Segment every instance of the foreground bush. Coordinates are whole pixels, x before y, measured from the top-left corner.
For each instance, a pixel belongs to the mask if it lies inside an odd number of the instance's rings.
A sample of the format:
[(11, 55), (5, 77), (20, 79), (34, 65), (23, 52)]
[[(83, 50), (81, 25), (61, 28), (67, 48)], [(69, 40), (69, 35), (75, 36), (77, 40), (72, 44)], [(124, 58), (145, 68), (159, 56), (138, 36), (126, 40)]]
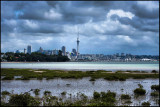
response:
[(153, 71), (150, 73), (155, 73), (155, 74), (159, 72), (155, 70), (151, 70)]
[(39, 95), (40, 90), (39, 89), (35, 89), (34, 91), (35, 95)]
[(150, 106), (150, 103), (148, 102), (144, 102), (143, 101), (142, 106)]
[(94, 92), (93, 94), (93, 98), (96, 99), (100, 98), (100, 94), (98, 92)]
[(3, 95), (7, 95), (11, 94), (7, 91), (2, 91), (1, 95), (2, 94)]
[(52, 93), (49, 91), (44, 91), (44, 95), (47, 96), (45, 95), (50, 95)]
[(159, 91), (159, 85), (152, 85), (151, 88), (152, 90)]
[(141, 88), (136, 88), (134, 91), (135, 94), (138, 95), (145, 95), (146, 92), (147, 91)]
[(40, 102), (33, 97), (29, 95), (31, 94), (26, 93), (24, 94), (17, 95), (19, 94), (12, 95), (9, 101), (9, 104), (13, 106), (39, 106)]
[(121, 99), (131, 99), (131, 97), (127, 94), (122, 94), (121, 97)]
[(159, 94), (158, 92), (153, 92), (149, 95), (156, 97), (160, 95)]

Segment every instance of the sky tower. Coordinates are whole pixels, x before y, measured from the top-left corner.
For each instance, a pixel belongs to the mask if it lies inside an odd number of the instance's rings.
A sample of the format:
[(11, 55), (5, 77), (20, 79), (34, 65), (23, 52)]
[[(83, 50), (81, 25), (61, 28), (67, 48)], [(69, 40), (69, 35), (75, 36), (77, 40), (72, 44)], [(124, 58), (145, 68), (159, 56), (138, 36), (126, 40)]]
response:
[(77, 43), (77, 56), (78, 58), (79, 50), (79, 41), (80, 43), (79, 38), (79, 33), (78, 31)]

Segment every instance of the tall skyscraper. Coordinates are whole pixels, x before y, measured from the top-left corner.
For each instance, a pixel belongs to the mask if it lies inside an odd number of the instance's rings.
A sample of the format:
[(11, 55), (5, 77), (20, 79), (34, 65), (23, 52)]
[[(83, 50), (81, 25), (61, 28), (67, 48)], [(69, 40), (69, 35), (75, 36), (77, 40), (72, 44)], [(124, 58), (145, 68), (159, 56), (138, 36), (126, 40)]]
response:
[(43, 52), (43, 48), (41, 46), (39, 49), (40, 54), (41, 53)]
[(16, 53), (20, 53), (20, 51), (18, 50), (16, 50)]
[(24, 54), (26, 54), (27, 53), (25, 47), (24, 50)]
[(75, 57), (77, 54), (76, 49), (73, 48), (72, 51)]
[(79, 41), (80, 43), (79, 38), (79, 33), (78, 31), (77, 43), (77, 57), (79, 53)]
[(31, 54), (31, 45), (28, 45), (27, 48), (27, 53), (30, 54)]
[(66, 56), (66, 47), (64, 46), (62, 46), (62, 55), (65, 56)]

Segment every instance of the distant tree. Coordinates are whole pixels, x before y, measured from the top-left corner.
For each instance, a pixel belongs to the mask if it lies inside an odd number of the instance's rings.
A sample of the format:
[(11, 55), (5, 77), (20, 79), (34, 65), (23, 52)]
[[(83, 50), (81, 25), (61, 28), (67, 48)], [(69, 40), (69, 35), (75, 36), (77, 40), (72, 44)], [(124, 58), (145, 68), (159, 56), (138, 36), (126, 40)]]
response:
[(62, 56), (62, 51), (60, 50), (58, 54), (59, 55), (47, 55), (40, 53), (36, 52), (32, 52), (31, 54), (18, 53), (14, 53), (10, 52), (6, 53), (6, 55), (7, 57), (2, 58), (8, 61), (30, 61), (28, 62), (32, 61), (37, 62), (37, 61), (44, 62), (62, 62), (69, 61), (69, 58), (66, 56)]
[(62, 51), (60, 50), (59, 49), (58, 56), (62, 56)]

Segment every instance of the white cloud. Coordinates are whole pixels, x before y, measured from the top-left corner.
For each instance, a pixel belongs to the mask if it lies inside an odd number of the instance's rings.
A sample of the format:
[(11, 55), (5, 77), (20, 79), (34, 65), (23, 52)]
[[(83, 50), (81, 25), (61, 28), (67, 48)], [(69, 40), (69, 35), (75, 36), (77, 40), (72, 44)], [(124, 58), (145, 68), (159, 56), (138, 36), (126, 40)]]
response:
[(38, 28), (38, 24), (36, 22), (28, 20), (25, 20), (25, 25), (29, 27), (29, 28), (36, 29)]
[(107, 15), (107, 18), (109, 18), (113, 15), (115, 14), (119, 16), (120, 17), (127, 17), (131, 19), (134, 17), (134, 16), (135, 15), (130, 12), (126, 12), (120, 9), (116, 10), (110, 10)]
[(133, 43), (134, 41), (128, 36), (121, 35), (117, 35), (118, 38), (121, 39), (122, 39), (129, 43)]
[(61, 19), (62, 16), (63, 15), (57, 12), (53, 9), (48, 10), (50, 11), (44, 13), (45, 18), (52, 20), (59, 19)]

